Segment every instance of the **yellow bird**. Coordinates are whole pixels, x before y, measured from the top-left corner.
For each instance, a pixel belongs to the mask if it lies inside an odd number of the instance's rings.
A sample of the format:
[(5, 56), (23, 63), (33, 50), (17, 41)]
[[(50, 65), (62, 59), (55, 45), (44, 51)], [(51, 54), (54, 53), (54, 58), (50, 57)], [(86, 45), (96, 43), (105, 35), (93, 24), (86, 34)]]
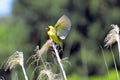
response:
[(71, 22), (69, 18), (65, 15), (63, 15), (57, 22), (55, 25), (56, 26), (48, 26), (48, 32), (47, 32), (49, 36), (55, 43), (59, 44), (59, 45), (62, 49), (63, 45), (63, 41), (67, 36), (70, 31), (71, 27)]

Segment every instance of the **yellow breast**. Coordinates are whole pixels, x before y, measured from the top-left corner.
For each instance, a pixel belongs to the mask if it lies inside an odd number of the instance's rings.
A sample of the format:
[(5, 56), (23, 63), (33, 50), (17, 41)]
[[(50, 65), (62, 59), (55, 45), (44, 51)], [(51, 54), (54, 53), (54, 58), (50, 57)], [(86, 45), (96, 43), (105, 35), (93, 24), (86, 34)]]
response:
[(52, 38), (53, 41), (57, 43), (62, 47), (62, 41), (59, 37), (58, 35), (57, 37), (57, 34), (54, 28), (55, 27), (49, 26), (49, 31), (47, 32), (50, 38)]
[(54, 40), (52, 41), (58, 42), (59, 40), (57, 35), (51, 31), (48, 31), (48, 35)]

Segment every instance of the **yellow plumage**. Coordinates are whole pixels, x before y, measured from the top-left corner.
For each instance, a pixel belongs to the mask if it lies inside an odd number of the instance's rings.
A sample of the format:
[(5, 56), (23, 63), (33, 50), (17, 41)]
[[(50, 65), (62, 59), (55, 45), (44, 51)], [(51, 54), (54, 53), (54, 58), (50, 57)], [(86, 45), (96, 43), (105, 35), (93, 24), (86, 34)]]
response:
[(57, 36), (55, 28), (52, 26), (48, 26), (49, 29), (48, 34), (50, 37), (50, 39), (51, 37), (53, 41), (60, 45), (61, 49), (63, 45), (63, 44), (61, 39)]
[(63, 15), (57, 22), (54, 27), (52, 26), (48, 26), (48, 32), (47, 32), (49, 36), (55, 43), (59, 44), (61, 48), (63, 47), (63, 43), (62, 40), (64, 40), (67, 36), (71, 28), (71, 22), (67, 16), (65, 15)]

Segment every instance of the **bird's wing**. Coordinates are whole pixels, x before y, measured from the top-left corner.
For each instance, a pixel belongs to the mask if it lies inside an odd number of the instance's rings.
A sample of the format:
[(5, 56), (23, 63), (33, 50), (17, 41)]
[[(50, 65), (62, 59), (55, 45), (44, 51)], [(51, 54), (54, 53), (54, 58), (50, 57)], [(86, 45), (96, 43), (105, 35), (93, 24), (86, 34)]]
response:
[(70, 31), (71, 27), (71, 22), (67, 16), (65, 15), (63, 15), (57, 22), (55, 25), (55, 27), (57, 34), (60, 38), (60, 39), (64, 40)]

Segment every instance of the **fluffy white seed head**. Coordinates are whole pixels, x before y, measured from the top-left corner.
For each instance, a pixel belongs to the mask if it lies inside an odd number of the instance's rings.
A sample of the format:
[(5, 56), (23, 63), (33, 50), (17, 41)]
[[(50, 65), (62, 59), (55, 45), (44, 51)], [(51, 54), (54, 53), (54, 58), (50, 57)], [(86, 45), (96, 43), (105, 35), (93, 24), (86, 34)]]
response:
[(105, 38), (104, 42), (106, 43), (105, 46), (106, 47), (108, 47), (115, 43), (117, 40), (118, 42), (119, 34), (119, 27), (116, 25), (112, 24), (111, 26), (113, 29), (109, 31), (109, 32)]

